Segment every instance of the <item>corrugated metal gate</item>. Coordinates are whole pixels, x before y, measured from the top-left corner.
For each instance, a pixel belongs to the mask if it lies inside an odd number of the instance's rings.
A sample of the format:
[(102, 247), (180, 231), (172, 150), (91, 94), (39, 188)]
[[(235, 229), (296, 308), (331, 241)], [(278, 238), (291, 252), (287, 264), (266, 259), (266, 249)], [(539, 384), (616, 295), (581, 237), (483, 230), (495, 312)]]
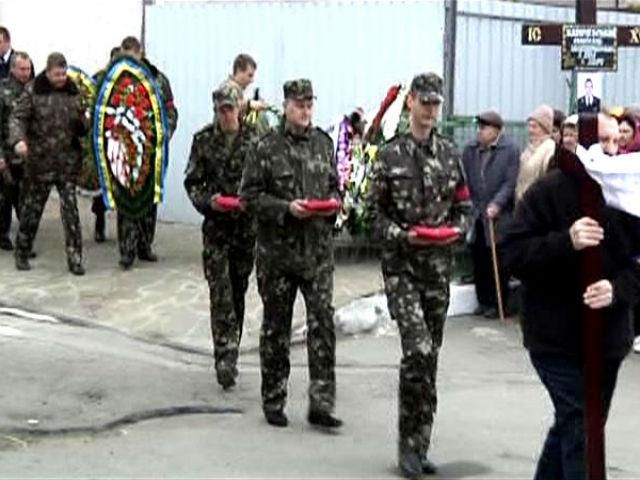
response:
[[(512, 120), (523, 120), (536, 105), (544, 102), (566, 111), (569, 98), (568, 80), (569, 74), (560, 70), (561, 47), (526, 47), (521, 45), (521, 24), (526, 23), (545, 22), (572, 23), (575, 17), (575, 9), (495, 0), (458, 0), (458, 14), (455, 71), (455, 113), (459, 115), (474, 115), (483, 110), (494, 108), (502, 113), (505, 118)], [(636, 83), (640, 75), (640, 56), (635, 49), (619, 48), (618, 72), (605, 74), (603, 80), (603, 98), (608, 105), (628, 105), (638, 103), (640, 95)], [(640, 15), (610, 11), (598, 11), (598, 24), (640, 24)]]
[(443, 49), (444, 4), (440, 1), (408, 0), (390, 0), (288, 1), (265, 0), (261, 1), (174, 2), (146, 6), (145, 41), (148, 57), (170, 77), (180, 115), (178, 129), (171, 143), (170, 168), (166, 181), (166, 194), (160, 217), (172, 221), (198, 221), (199, 217), (184, 194), (182, 183), (192, 135), (212, 118), (211, 92), (229, 73), (234, 56), (241, 52), (251, 53), (258, 60), (257, 83), (263, 97), (279, 105), (282, 100), (281, 84), (287, 79), (304, 76), (313, 79), (317, 95), (316, 124), (325, 127), (356, 106), (375, 110), (391, 83), (409, 80), (414, 73), (430, 70), (442, 73)]

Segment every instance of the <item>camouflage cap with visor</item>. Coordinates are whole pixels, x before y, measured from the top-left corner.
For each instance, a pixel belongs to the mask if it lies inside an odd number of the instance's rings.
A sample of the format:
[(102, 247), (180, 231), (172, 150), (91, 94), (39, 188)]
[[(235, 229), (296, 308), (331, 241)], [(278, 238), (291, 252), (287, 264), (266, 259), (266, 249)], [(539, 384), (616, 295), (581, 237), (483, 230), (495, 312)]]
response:
[(424, 73), (415, 76), (411, 82), (410, 91), (423, 103), (442, 103), (444, 99), (443, 96), (443, 81), (436, 73)]
[(216, 108), (220, 108), (224, 106), (229, 106), (235, 108), (239, 107), (240, 103), (240, 100), (237, 89), (225, 84), (218, 89), (214, 91), (212, 95), (214, 106)]
[(283, 87), (284, 99), (305, 100), (310, 100), (315, 98), (311, 81), (308, 79), (297, 79), (295, 80), (291, 80), (284, 83)]

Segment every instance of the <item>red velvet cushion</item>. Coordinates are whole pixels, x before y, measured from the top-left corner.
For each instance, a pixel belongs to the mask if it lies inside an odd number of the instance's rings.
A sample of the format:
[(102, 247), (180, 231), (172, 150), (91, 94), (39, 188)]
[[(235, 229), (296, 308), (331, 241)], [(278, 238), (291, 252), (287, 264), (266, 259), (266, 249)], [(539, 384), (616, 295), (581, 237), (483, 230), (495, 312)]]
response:
[(422, 226), (416, 226), (412, 228), (419, 237), (426, 240), (439, 241), (444, 241), (456, 239), (460, 237), (459, 231), (455, 228), (446, 226), (437, 228)]
[(335, 199), (313, 199), (304, 201), (304, 207), (309, 210), (326, 212), (329, 211), (336, 211), (340, 206), (339, 202)]
[(240, 198), (235, 196), (217, 196), (216, 202), (220, 207), (228, 209), (238, 209), (240, 206)]

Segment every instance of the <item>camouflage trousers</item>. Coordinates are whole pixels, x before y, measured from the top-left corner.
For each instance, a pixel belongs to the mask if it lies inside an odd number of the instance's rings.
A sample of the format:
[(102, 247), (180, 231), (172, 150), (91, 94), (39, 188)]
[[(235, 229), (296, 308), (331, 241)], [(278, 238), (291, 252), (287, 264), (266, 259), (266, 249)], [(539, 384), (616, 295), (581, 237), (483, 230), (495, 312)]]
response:
[(135, 219), (125, 216), (118, 212), (117, 217), (117, 227), (119, 251), (122, 258), (135, 258), (137, 254), (150, 252), (151, 250), (155, 235), (157, 215), (157, 206), (155, 203), (152, 208), (140, 218)]
[(19, 219), (20, 211), (20, 201), (21, 189), (23, 182), (23, 167), (12, 165), (0, 175), (0, 237), (8, 238), (10, 231), (12, 220), (14, 210)]
[(333, 264), (329, 263), (318, 267), (312, 278), (304, 278), (298, 275), (263, 268), (258, 261), (257, 275), (259, 292), (264, 306), (264, 313), (260, 339), (260, 353), (262, 382), (261, 391), (264, 412), (283, 410), (286, 404), (288, 379), (290, 371), (290, 362), (289, 358), (292, 321), (294, 304), (298, 288), (302, 293), (305, 303), (307, 315), (307, 348), (310, 382), (309, 391), (310, 409), (325, 412), (332, 412), (335, 405), (336, 386), (335, 373), (335, 344), (334, 309), (332, 305), (333, 289)]
[(245, 307), (245, 295), (248, 288), (250, 274), (253, 268), (255, 247), (255, 236), (245, 241), (234, 242), (230, 239), (226, 241), (215, 241), (205, 236), (204, 240), (203, 263), (206, 277), (209, 285), (210, 299), (210, 316), (214, 355), (216, 371), (230, 370), (236, 374), (236, 369), (239, 347), (242, 335)]
[(437, 407), (437, 397), (436, 380), (439, 350), (442, 344), (444, 327), (449, 301), (449, 272), (436, 269), (419, 279), (407, 272), (390, 272), (383, 269), (384, 282), (390, 316), (397, 322), (401, 339), (402, 357), (400, 368), (399, 389), (399, 449), (413, 451), (421, 455), (426, 454), (429, 448), (434, 417)]
[(42, 215), (51, 190), (54, 186), (57, 190), (60, 198), (60, 214), (64, 231), (67, 257), (69, 265), (76, 265), (81, 263), (82, 257), (82, 238), (76, 196), (76, 186), (74, 182), (59, 179), (49, 180), (30, 179), (25, 182), (24, 193), (21, 206), (20, 225), (17, 237), (15, 254), (17, 258), (27, 258), (32, 249)]

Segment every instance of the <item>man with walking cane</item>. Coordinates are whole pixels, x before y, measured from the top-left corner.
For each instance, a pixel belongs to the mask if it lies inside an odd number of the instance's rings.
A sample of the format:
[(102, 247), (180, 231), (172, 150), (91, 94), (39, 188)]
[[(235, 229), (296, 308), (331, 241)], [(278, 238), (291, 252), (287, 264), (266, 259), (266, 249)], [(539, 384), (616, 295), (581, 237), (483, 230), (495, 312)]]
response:
[(503, 306), (508, 299), (508, 275), (497, 257), (495, 245), (501, 238), (501, 226), (508, 221), (513, 212), (515, 187), (518, 174), (520, 151), (504, 133), (504, 123), (502, 117), (496, 111), (485, 111), (476, 117), (478, 129), (477, 139), (466, 146), (463, 153), (462, 161), (473, 206), (471, 228), (468, 238), (473, 260), (473, 273), (478, 305), (475, 315), (484, 315), (487, 319), (504, 318)]

